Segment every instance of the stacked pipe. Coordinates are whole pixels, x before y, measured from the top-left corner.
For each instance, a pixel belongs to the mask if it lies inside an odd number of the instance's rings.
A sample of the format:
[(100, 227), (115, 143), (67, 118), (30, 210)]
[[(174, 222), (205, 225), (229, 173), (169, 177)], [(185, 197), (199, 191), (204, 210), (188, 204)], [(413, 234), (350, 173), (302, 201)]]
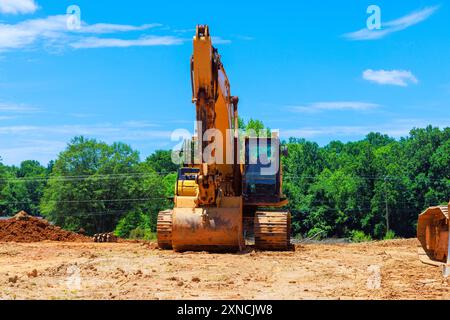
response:
[(93, 237), (93, 241), (96, 242), (116, 242), (118, 241), (118, 237), (116, 236), (111, 232), (107, 233), (99, 233), (94, 235)]

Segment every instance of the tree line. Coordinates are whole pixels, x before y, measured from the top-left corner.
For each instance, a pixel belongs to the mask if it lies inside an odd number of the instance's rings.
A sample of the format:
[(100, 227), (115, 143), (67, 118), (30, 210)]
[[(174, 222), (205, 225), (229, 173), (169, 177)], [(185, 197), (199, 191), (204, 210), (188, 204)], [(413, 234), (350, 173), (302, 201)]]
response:
[[(347, 142), (333, 141), (324, 146), (299, 138), (291, 138), (282, 143), (288, 147), (288, 155), (282, 158), (284, 192), (290, 201), (288, 207), (292, 215), (293, 235), (299, 237), (350, 237), (356, 239), (376, 239), (414, 236), (418, 214), (429, 206), (447, 203), (450, 198), (450, 128), (441, 129), (429, 126), (411, 130), (408, 136), (398, 140), (379, 133), (370, 133), (361, 141)], [(158, 150), (144, 160), (140, 160), (139, 153), (128, 145), (120, 142), (111, 144), (83, 137), (74, 137), (59, 155), (45, 167), (35, 160), (24, 161), (18, 166), (7, 166), (0, 163), (0, 212), (2, 216), (10, 216), (21, 210), (44, 217), (67, 230), (78, 231), (82, 229), (88, 234), (113, 231), (121, 237), (142, 238), (153, 238), (156, 230), (157, 212), (172, 206), (170, 198), (173, 197), (177, 166), (172, 163), (170, 150)], [(240, 126), (258, 131), (269, 131), (259, 120), (250, 120), (246, 125), (241, 119)]]

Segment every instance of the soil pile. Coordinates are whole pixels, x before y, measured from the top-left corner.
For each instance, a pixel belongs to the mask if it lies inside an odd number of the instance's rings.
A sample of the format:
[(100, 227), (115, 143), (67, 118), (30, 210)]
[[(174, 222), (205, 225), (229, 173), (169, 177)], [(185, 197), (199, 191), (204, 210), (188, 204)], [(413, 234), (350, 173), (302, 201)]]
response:
[(35, 242), (48, 240), (53, 241), (80, 242), (85, 242), (92, 241), (91, 238), (72, 232), (64, 230), (59, 227), (51, 225), (48, 221), (30, 216), (26, 212), (22, 211), (11, 218), (6, 220), (0, 220), (0, 242)]

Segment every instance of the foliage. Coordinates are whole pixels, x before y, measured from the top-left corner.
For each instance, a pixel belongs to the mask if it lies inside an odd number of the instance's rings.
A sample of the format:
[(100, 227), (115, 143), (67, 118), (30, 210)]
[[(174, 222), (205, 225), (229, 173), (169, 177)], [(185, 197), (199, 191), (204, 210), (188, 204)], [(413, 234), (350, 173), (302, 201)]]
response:
[(32, 215), (39, 215), (39, 203), (46, 185), (46, 178), (49, 171), (36, 161), (28, 160), (21, 163), (19, 167), (8, 167), (0, 164), (0, 209), (3, 215), (12, 215), (21, 210), (24, 210)]
[(250, 118), (250, 119), (246, 124), (243, 119), (239, 117), (238, 120), (238, 124), (239, 128), (244, 130), (247, 135), (261, 137), (263, 136), (270, 137), (271, 133), (271, 131), (269, 128), (265, 127), (262, 121)]
[(395, 239), (396, 235), (395, 237), (395, 232), (391, 230), (389, 230), (383, 238), (383, 240), (390, 240)]
[(351, 241), (356, 243), (363, 242), (371, 241), (372, 239), (370, 235), (366, 235), (363, 231), (355, 230), (350, 232), (350, 237)]
[(145, 160), (153, 170), (163, 176), (178, 170), (178, 165), (173, 163), (171, 156), (171, 151), (167, 150), (157, 150)]
[(139, 163), (139, 154), (123, 143), (115, 143), (111, 145), (91, 139), (76, 137), (71, 141), (66, 150), (61, 153), (55, 162), (42, 198), (40, 208), (42, 213), (50, 220), (67, 229), (76, 231), (82, 227), (88, 234), (112, 231), (123, 217), (138, 212), (145, 212), (148, 217), (147, 227), (156, 230), (156, 219), (158, 211), (167, 205), (160, 182), (160, 177), (152, 168), (148, 162)]
[(413, 129), (408, 137), (397, 140), (378, 133), (370, 133), (362, 141), (343, 143), (339, 141), (333, 141), (323, 147), (303, 139), (291, 138), (283, 143), (289, 148), (289, 155), (282, 159), (284, 178), (284, 191), (289, 199), (289, 208), (293, 216), (292, 223), (294, 232), (309, 235), (316, 230), (323, 230), (327, 236), (352, 237), (352, 230), (357, 230), (378, 239), (385, 237), (388, 225), (393, 234), (403, 237), (415, 237), (417, 215), (429, 206), (445, 203), (450, 199), (450, 128), (440, 129), (429, 126), (423, 129)]
[[(370, 133), (360, 141), (348, 142), (332, 141), (324, 146), (299, 138), (292, 138), (282, 142), (289, 150), (288, 156), (282, 158), (284, 192), (290, 201), (287, 209), (291, 210), (293, 234), (301, 238), (347, 237), (357, 241), (371, 239), (387, 239), (395, 237), (414, 237), (416, 232), (417, 215), (429, 206), (448, 203), (450, 196), (450, 128), (441, 129), (430, 126), (413, 129), (407, 137), (397, 140), (379, 133)], [(11, 215), (22, 209), (34, 215), (44, 215), (54, 223), (64, 228), (77, 231), (82, 227), (88, 234), (113, 231), (122, 237), (149, 238), (154, 237), (158, 211), (172, 207), (172, 203), (169, 198), (173, 197), (178, 167), (172, 163), (170, 151), (159, 150), (141, 162), (138, 152), (123, 143), (108, 144), (92, 139), (75, 136), (55, 161), (51, 161), (46, 167), (32, 160), (22, 162), (19, 167), (0, 164), (0, 205), (1, 215)], [(270, 131), (261, 121), (250, 119), (247, 124), (240, 118), (239, 127), (248, 130), (253, 129), (259, 134)]]
[(164, 190), (165, 196), (169, 197), (173, 197), (175, 192), (175, 186), (177, 177), (177, 173), (173, 172), (175, 173), (170, 173), (165, 176), (162, 180), (162, 183), (164, 187)]

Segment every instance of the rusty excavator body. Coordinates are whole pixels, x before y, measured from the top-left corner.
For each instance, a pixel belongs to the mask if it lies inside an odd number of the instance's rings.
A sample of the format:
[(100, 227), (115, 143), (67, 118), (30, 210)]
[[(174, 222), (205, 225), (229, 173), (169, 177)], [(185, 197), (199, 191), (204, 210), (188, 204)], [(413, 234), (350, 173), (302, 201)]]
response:
[[(172, 249), (176, 251), (241, 251), (245, 246), (245, 240), (253, 235), (256, 248), (263, 250), (288, 250), (290, 246), (290, 212), (280, 209), (288, 203), (282, 192), (282, 177), (280, 157), (281, 149), (278, 136), (272, 133), (270, 137), (262, 138), (251, 135), (243, 135), (238, 126), (238, 98), (231, 95), (229, 81), (217, 49), (213, 47), (208, 26), (198, 25), (193, 40), (193, 51), (191, 62), (192, 101), (195, 105), (196, 115), (196, 133), (191, 141), (186, 141), (183, 148), (184, 160), (177, 177), (173, 209), (160, 212), (158, 216), (157, 229), (158, 246), (162, 249)], [(263, 155), (271, 161), (262, 161)]]
[(417, 226), (417, 237), (421, 245), (419, 249), (419, 256), (421, 261), (427, 264), (443, 267), (443, 272), (445, 276), (450, 276), (450, 233), (449, 235), (450, 219), (449, 215), (450, 209), (450, 201), (447, 205), (430, 207), (419, 215)]

